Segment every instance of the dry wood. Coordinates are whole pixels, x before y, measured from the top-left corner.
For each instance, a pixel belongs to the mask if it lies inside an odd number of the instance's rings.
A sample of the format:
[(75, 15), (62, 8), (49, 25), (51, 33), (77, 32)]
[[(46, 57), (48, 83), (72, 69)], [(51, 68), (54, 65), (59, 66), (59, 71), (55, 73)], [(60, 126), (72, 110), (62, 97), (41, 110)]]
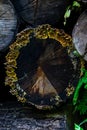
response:
[(4, 49), (11, 43), (14, 38), (14, 36), (17, 30), (17, 17), (13, 6), (11, 2), (8, 0), (4, 1), (6, 0), (1, 0), (0, 3), (0, 51), (2, 51)]

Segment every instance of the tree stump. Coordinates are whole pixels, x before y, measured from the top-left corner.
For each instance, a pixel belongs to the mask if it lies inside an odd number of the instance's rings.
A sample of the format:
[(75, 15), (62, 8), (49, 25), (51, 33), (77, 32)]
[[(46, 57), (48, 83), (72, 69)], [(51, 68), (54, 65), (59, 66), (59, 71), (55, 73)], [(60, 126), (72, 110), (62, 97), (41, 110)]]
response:
[[(62, 103), (66, 102), (67, 99), (72, 96), (75, 87), (79, 77), (80, 71), (79, 72), (80, 66), (80, 64), (78, 60), (79, 65), (78, 63), (77, 65), (77, 60), (71, 57), (71, 60), (66, 47), (68, 42), (68, 45), (70, 42), (70, 46), (71, 48), (71, 42), (72, 44), (71, 37), (60, 30), (56, 29), (52, 29), (49, 25), (41, 25), (36, 28), (36, 31), (31, 28), (26, 29), (18, 34), (17, 40), (10, 46), (10, 48), (9, 52), (6, 57), (6, 72), (7, 76), (5, 81), (7, 86), (8, 84), (11, 88), (10, 92), (17, 97), (18, 100), (22, 102), (26, 102), (35, 106), (40, 109), (49, 109), (54, 107), (55, 106), (59, 107)], [(61, 42), (61, 45), (58, 41), (58, 38)], [(49, 36), (49, 38), (46, 37), (47, 33)], [(48, 33), (46, 32), (49, 31)]]

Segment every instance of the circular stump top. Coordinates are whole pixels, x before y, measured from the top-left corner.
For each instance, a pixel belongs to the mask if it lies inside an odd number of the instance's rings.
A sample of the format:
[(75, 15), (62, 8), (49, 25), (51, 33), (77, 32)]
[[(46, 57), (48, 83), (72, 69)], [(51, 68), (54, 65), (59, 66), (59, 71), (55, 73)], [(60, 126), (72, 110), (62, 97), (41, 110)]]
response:
[(17, 39), (10, 47), (10, 49), (6, 57), (6, 72), (7, 76), (5, 81), (7, 86), (8, 84), (11, 88), (10, 92), (14, 95), (22, 102), (26, 102), (31, 104), (35, 106), (40, 109), (43, 109), (52, 108), (55, 106), (59, 106), (63, 103), (70, 97), (71, 97), (74, 91), (75, 86), (78, 80), (80, 73), (80, 61), (79, 59), (74, 57), (70, 57), (69, 52), (73, 51), (72, 45), (72, 41), (70, 36), (62, 31), (51, 27), (50, 25), (42, 25), (35, 28), (28, 28), (24, 30), (17, 35)]

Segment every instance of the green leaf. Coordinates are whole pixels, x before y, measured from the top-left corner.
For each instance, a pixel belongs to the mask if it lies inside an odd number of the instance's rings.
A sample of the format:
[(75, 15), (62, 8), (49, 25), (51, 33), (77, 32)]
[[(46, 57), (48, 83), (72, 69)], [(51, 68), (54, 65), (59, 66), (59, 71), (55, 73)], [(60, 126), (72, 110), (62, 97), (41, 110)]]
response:
[(80, 98), (77, 102), (76, 106), (75, 107), (75, 111), (79, 111), (81, 115), (86, 114), (87, 112), (87, 89), (84, 89), (83, 93), (81, 93), (81, 97)]
[(83, 84), (82, 79), (83, 78), (79, 79), (79, 81), (76, 88), (73, 98), (73, 105), (77, 105), (76, 104), (78, 100), (80, 88), (81, 88)]
[(65, 19), (70, 17), (71, 11), (70, 9), (67, 9), (64, 16)]
[(74, 129), (77, 130), (85, 130), (79, 126), (80, 125), (75, 124), (75, 125)]
[(78, 57), (81, 55), (75, 50), (74, 49), (73, 54)]
[(80, 124), (81, 125), (87, 122), (87, 119), (83, 120)]
[(65, 13), (64, 18), (64, 25), (66, 25), (66, 19), (70, 17), (71, 12), (70, 7), (68, 7)]
[(87, 84), (83, 87), (86, 89), (87, 89)]
[(79, 7), (80, 7), (80, 4), (76, 1), (73, 2), (73, 7), (76, 7), (74, 6)]

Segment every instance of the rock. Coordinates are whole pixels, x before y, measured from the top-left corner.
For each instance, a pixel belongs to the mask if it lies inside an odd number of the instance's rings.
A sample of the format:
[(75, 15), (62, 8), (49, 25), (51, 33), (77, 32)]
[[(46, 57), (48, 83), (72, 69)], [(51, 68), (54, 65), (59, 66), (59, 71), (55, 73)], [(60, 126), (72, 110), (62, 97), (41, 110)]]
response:
[(83, 57), (87, 62), (87, 10), (85, 10), (80, 16), (77, 21), (76, 25), (75, 25), (72, 33), (73, 43), (75, 47), (81, 56), (83, 56)]

